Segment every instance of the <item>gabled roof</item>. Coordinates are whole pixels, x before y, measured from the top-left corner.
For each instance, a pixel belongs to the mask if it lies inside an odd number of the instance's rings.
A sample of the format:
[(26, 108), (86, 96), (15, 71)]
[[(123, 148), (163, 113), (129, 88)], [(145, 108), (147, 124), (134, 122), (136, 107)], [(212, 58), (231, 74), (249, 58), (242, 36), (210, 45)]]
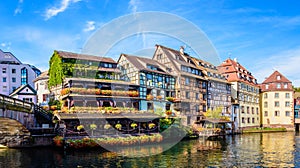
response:
[[(166, 71), (166, 68), (168, 68), (164, 65), (155, 60), (143, 57), (134, 56), (132, 55), (122, 54), (120, 55), (126, 57), (128, 61), (132, 63), (137, 69), (141, 71), (143, 70), (147, 71), (152, 72), (163, 74), (166, 74), (171, 75), (170, 73)], [(154, 70), (147, 67), (147, 65), (152, 65), (158, 68), (160, 70)]]
[(171, 62), (175, 65), (176, 65), (177, 70), (180, 70), (181, 68), (180, 66), (182, 65), (198, 69), (200, 68), (198, 68), (193, 64), (186, 62), (186, 60), (189, 56), (189, 55), (185, 53), (183, 54), (180, 53), (180, 51), (170, 48), (160, 45), (156, 44), (156, 48), (160, 47), (165, 54)]
[(5, 52), (0, 49), (0, 61), (1, 63), (10, 64), (22, 64), (22, 62), (15, 56), (10, 52)]
[(116, 63), (112, 58), (106, 57), (92, 56), (94, 55), (81, 54), (69, 52), (63, 51), (53, 51), (56, 52), (63, 58), (70, 58), (84, 60), (96, 61), (101, 62)]
[[(273, 72), (268, 78), (264, 80), (262, 84), (264, 84), (276, 82), (287, 83), (291, 83), (291, 81), (289, 80), (279, 72), (277, 70)], [(277, 81), (277, 76), (280, 76), (280, 79), (278, 80)]]
[[(199, 69), (203, 70), (204, 74), (205, 74), (206, 78), (207, 79), (220, 82), (227, 83), (231, 83), (227, 81), (225, 77), (222, 73), (219, 68), (218, 68), (212, 64), (203, 60), (192, 57), (189, 57), (195, 64)], [(216, 76), (212, 75), (211, 77), (208, 73), (217, 75)], [(199, 65), (200, 64), (202, 65)]]
[(220, 71), (226, 76), (228, 81), (231, 82), (239, 82), (248, 83), (246, 84), (257, 86), (256, 78), (252, 75), (253, 74), (236, 61), (229, 58), (223, 62), (219, 67)]
[(33, 82), (35, 82), (39, 80), (48, 79), (49, 78), (48, 71), (45, 71), (41, 73), (38, 77), (33, 80)]
[[(37, 94), (35, 89), (34, 89), (28, 84), (24, 85), (22, 85), (19, 87), (8, 96), (21, 95), (35, 95)], [(26, 88), (30, 90), (32, 92), (30, 93), (22, 93), (22, 90), (23, 92)]]

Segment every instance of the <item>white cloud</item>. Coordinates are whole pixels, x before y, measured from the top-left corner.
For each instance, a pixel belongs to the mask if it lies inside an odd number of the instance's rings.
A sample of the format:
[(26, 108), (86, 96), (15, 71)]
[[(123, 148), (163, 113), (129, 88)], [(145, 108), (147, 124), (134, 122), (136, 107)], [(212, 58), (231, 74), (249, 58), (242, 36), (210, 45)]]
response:
[(82, 0), (61, 0), (59, 7), (52, 7), (46, 10), (45, 15), (45, 20), (47, 20), (54, 16), (55, 16), (59, 13), (63, 12), (68, 8), (70, 4), (79, 2), (80, 1)]
[(3, 42), (0, 44), (1, 46), (2, 47), (7, 50), (9, 50), (11, 45), (11, 42)]
[(137, 11), (137, 7), (139, 2), (137, 1), (139, 0), (130, 0), (129, 3), (129, 9), (131, 9), (132, 13), (136, 13)]
[(22, 13), (23, 8), (22, 10), (22, 8), (23, 0), (19, 0), (18, 3), (18, 5), (14, 12), (14, 16), (15, 15)]
[(290, 80), (292, 81), (293, 85), (298, 86), (300, 86), (299, 66), (300, 60), (300, 47), (297, 48), (280, 52), (280, 53), (273, 55), (268, 58), (266, 58), (262, 61), (258, 62), (253, 71), (253, 74), (258, 78), (259, 82), (263, 82), (266, 77), (270, 76), (273, 72), (275, 70), (277, 70), (285, 76)]
[(87, 20), (86, 25), (83, 31), (86, 32), (95, 30), (96, 26), (95, 25), (95, 21), (88, 21)]

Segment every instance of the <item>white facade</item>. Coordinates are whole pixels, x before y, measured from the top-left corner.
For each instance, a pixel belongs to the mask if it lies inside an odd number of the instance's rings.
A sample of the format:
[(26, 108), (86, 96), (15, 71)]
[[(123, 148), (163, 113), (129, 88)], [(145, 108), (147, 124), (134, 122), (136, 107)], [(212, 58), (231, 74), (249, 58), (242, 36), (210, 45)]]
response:
[(39, 77), (34, 80), (34, 83), (35, 89), (37, 93), (37, 104), (40, 105), (48, 105), (49, 100), (50, 96), (50, 92), (48, 88), (48, 81), (49, 77), (48, 75), (48, 71), (44, 71)]
[(35, 104), (36, 104), (36, 92), (28, 83), (27, 85), (23, 85), (18, 88), (12, 93), (8, 96), (10, 96), (14, 98), (22, 100), (27, 102), (31, 102)]
[(40, 74), (40, 70), (39, 70), (33, 66), (26, 64), (22, 64), (12, 53), (8, 52), (4, 52), (0, 49), (0, 94), (8, 95), (10, 94), (16, 89), (22, 85), (24, 85), (28, 84), (32, 87), (34, 88), (33, 80)]

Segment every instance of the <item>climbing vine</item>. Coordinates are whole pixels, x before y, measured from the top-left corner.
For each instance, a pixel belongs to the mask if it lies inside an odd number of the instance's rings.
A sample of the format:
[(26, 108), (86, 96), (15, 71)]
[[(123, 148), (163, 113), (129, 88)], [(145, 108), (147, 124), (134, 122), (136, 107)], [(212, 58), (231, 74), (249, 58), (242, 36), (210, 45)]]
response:
[(62, 66), (62, 62), (61, 58), (57, 52), (58, 51), (54, 51), (54, 52), (49, 62), (49, 80), (48, 85), (49, 89), (53, 86), (57, 86), (57, 85), (62, 83), (64, 78), (63, 68)]

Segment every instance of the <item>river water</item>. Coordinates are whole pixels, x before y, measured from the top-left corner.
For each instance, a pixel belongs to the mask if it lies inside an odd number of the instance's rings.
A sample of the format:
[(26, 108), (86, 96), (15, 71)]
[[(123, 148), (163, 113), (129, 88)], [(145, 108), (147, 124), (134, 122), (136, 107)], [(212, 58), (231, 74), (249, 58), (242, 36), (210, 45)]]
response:
[[(297, 133), (291, 132), (284, 132), (282, 133), (257, 133), (229, 136), (222, 140), (206, 140), (202, 139), (182, 141), (166, 150), (167, 144), (156, 145), (144, 147), (128, 148), (124, 148), (122, 154), (111, 152), (107, 152), (94, 149), (89, 149), (78, 151), (62, 151), (61, 149), (45, 148), (11, 149), (0, 149), (0, 168), (15, 167), (34, 167), (38, 168), (47, 167), (132, 167), (136, 168), (145, 167), (300, 167), (300, 137)], [(152, 153), (160, 153), (155, 155)]]

